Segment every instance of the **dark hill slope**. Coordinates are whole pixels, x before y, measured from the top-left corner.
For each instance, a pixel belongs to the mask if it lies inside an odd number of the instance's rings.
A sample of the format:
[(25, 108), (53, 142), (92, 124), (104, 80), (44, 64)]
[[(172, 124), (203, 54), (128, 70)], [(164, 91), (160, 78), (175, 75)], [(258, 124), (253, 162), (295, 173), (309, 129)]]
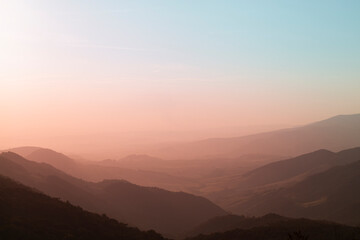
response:
[(292, 217), (302, 217), (318, 219), (324, 219), (354, 225), (360, 225), (360, 161), (346, 165), (334, 167), (324, 172), (316, 174), (292, 186), (286, 188), (278, 189), (264, 193), (257, 194), (250, 198), (234, 206), (232, 210), (237, 213), (256, 215), (262, 215), (271, 212), (277, 213), (281, 215)]
[(329, 169), (332, 167), (340, 165), (345, 165), (353, 162), (360, 161), (360, 147), (349, 149), (336, 153), (326, 150), (320, 150), (289, 159), (275, 162), (266, 165), (256, 169), (246, 174), (243, 183), (247, 186), (255, 186), (290, 180), (296, 178), (300, 179)]
[(257, 227), (270, 226), (276, 224), (280, 222), (288, 221), (291, 219), (274, 214), (268, 214), (261, 217), (248, 217), (236, 215), (231, 215), (219, 216), (211, 219), (199, 225), (195, 228), (188, 232), (188, 236), (195, 236), (201, 234), (209, 234), (219, 232), (225, 232), (231, 230), (238, 229), (249, 229)]
[(153, 229), (159, 232), (171, 235), (178, 234), (191, 228), (210, 218), (217, 216), (227, 214), (224, 210), (204, 198), (181, 192), (172, 192), (156, 188), (139, 186), (123, 180), (109, 180), (98, 183), (88, 182), (78, 179), (66, 174), (47, 164), (29, 161), (14, 153), (2, 153), (0, 156), (0, 174), (7, 176), (26, 185), (33, 187), (53, 197), (57, 197), (83, 207), (88, 210), (100, 213), (104, 213), (120, 221), (133, 224), (143, 229)]
[[(246, 173), (239, 173), (224, 177), (216, 182), (219, 191), (208, 194), (208, 197), (221, 206), (232, 211), (235, 209), (236, 213), (243, 214), (243, 212), (236, 210), (236, 206), (240, 205), (250, 197), (255, 194), (259, 195), (276, 190), (293, 186), (295, 184), (302, 181), (311, 176), (328, 170), (333, 167), (337, 166), (346, 165), (360, 160), (360, 147), (344, 150), (336, 153), (326, 150), (319, 150), (292, 158), (271, 163), (270, 163)], [(263, 212), (260, 214), (265, 214), (269, 212)]]
[(118, 222), (103, 215), (102, 216), (82, 210), (80, 207), (76, 207), (68, 203), (63, 202), (57, 199), (49, 197), (4, 177), (0, 176), (0, 239), (19, 240), (25, 239), (32, 240), (82, 239), (107, 240), (118, 240), (122, 239), (127, 240), (160, 240), (165, 238), (153, 231), (143, 232), (135, 228), (131, 228), (124, 224)]
[[(198, 240), (237, 240), (241, 239), (252, 240), (306, 240), (330, 240), (334, 239), (339, 240), (356, 240), (360, 239), (360, 228), (352, 227), (324, 221), (319, 221), (304, 219), (295, 219), (282, 217), (274, 214), (269, 214), (259, 218), (250, 217), (250, 218), (240, 216), (230, 215), (212, 219), (202, 224), (191, 232), (192, 235), (199, 234), (199, 235), (189, 239)], [(209, 235), (201, 235), (203, 234), (211, 234)], [(290, 234), (292, 238), (289, 237)]]

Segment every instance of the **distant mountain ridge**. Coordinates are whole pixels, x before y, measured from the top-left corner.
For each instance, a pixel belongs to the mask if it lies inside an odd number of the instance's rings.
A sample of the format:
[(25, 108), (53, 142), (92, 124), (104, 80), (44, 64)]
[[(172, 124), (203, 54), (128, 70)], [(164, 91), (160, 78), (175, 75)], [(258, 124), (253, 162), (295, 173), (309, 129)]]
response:
[(333, 151), (337, 151), (358, 146), (360, 142), (360, 114), (354, 114), (352, 115), (340, 115), (324, 120), (296, 128), (291, 128), (240, 137), (226, 138), (215, 138), (194, 142), (179, 144), (174, 144), (171, 146), (154, 151), (151, 155), (167, 158), (188, 158), (231, 157), (236, 157), (247, 154), (266, 154), (271, 155), (294, 156), (308, 152), (315, 151), (319, 149), (327, 149)]
[(18, 147), (7, 149), (0, 151), (1, 152), (6, 152), (10, 151), (22, 156), (27, 156), (33, 152), (40, 149), (44, 149), (46, 148), (42, 148), (34, 146), (21, 146), (23, 147)]
[[(175, 191), (184, 190), (184, 185), (193, 185), (192, 181), (184, 177), (174, 176), (166, 173), (148, 170), (141, 170), (128, 168), (122, 164), (118, 164), (118, 161), (111, 160), (107, 160), (100, 162), (92, 162), (88, 161), (78, 162), (63, 154), (50, 149), (38, 147), (20, 147), (16, 148), (10, 149), (8, 151), (14, 152), (29, 160), (40, 163), (47, 163), (64, 172), (73, 176), (89, 181), (101, 181), (107, 179), (123, 179), (136, 184), (146, 186), (157, 186), (168, 190)], [(155, 158), (139, 155), (133, 155), (125, 159), (126, 161), (130, 161), (146, 157), (150, 160), (155, 160)]]

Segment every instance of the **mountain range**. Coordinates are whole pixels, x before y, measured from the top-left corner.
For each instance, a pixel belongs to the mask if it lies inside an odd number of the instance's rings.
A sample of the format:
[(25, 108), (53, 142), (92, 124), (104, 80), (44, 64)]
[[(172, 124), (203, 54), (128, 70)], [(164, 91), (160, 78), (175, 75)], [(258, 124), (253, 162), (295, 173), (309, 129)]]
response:
[[(88, 212), (67, 202), (47, 196), (35, 189), (32, 189), (0, 175), (0, 238), (16, 240), (25, 239), (33, 240), (64, 239), (96, 239), (113, 240), (117, 239), (138, 240), (160, 240), (165, 238), (151, 230), (146, 232), (119, 222), (104, 215), (100, 215)], [(187, 239), (247, 239), (254, 240), (267, 239), (280, 240), (289, 237), (288, 239), (308, 239), (309, 235), (314, 240), (337, 239), (360, 239), (360, 228), (351, 227), (324, 221), (316, 221), (304, 219), (292, 219), (273, 214), (269, 214), (260, 218), (249, 218), (241, 216), (229, 215), (216, 217), (205, 222), (186, 234), (193, 237)]]
[(176, 143), (153, 151), (152, 155), (168, 159), (189, 159), (217, 157), (230, 158), (237, 157), (248, 154), (257, 154), (281, 156), (285, 157), (294, 156), (320, 149), (327, 149), (331, 151), (337, 151), (358, 146), (360, 141), (360, 114), (352, 115), (339, 115), (325, 120), (298, 127), (291, 128), (245, 136), (229, 138), (213, 138), (199, 141), (182, 143)]
[[(251, 179), (256, 174), (263, 172), (267, 173), (261, 181), (256, 181), (257, 184), (279, 180), (284, 183), (284, 175), (279, 176), (279, 169), (292, 180), (296, 174), (304, 175), (303, 173), (306, 168), (299, 168), (297, 160), (302, 159), (313, 159), (314, 165), (318, 164), (323, 171), (313, 174), (301, 180), (292, 182), (292, 184), (275, 184), (262, 188), (258, 186), (247, 197), (240, 200), (234, 200), (233, 205), (227, 209), (236, 213), (255, 215), (257, 216), (272, 212), (291, 217), (303, 217), (317, 219), (325, 219), (347, 224), (356, 225), (360, 225), (360, 195), (358, 189), (360, 189), (360, 148), (354, 148), (337, 153), (333, 153), (326, 151), (319, 151), (296, 158), (281, 162), (276, 168), (276, 163), (269, 165), (253, 171), (246, 176)], [(289, 165), (286, 169), (282, 168), (285, 164)], [(303, 166), (307, 166), (305, 161)], [(311, 167), (309, 171), (314, 171)], [(291, 174), (287, 173), (287, 168)]]
[[(338, 238), (334, 235), (319, 234), (320, 229), (324, 229), (328, 232), (335, 228), (343, 236), (356, 238), (357, 229), (341, 225), (360, 226), (360, 146), (360, 114), (355, 115), (339, 116), (301, 127), (237, 138), (225, 139), (213, 139), (179, 145), (168, 148), (177, 151), (185, 146), (187, 155), (180, 155), (183, 159), (170, 160), (146, 155), (133, 155), (117, 160), (109, 159), (97, 162), (87, 161), (77, 161), (61, 153), (49, 149), (34, 147), (23, 147), (11, 149), (0, 154), (0, 174), (48, 195), (100, 214), (104, 213), (118, 221), (147, 230), (153, 229), (167, 237), (177, 237), (185, 236), (197, 239), (261, 239), (268, 235), (269, 239), (284, 239), (288, 233), (300, 234), (299, 229), (315, 239)], [(203, 150), (210, 154), (203, 155)], [(323, 220), (338, 222), (332, 223)]]
[(120, 221), (140, 227), (142, 229), (153, 229), (168, 236), (175, 235), (188, 229), (212, 217), (225, 214), (226, 212), (205, 198), (196, 196), (182, 192), (172, 192), (153, 187), (142, 187), (123, 180), (106, 180), (97, 183), (85, 181), (71, 176), (55, 168), (48, 164), (30, 161), (14, 153), (9, 152), (5, 152), (0, 155), (0, 174), (4, 175), (29, 186), (37, 189), (53, 197), (57, 197), (94, 212), (100, 213), (104, 213)]
[[(8, 149), (5, 151), (10, 151), (16, 153), (29, 160), (40, 163), (46, 163), (72, 176), (83, 179), (87, 181), (92, 181), (96, 182), (108, 179), (119, 179), (126, 180), (132, 183), (144, 186), (154, 186), (173, 191), (183, 191), (196, 186), (196, 183), (189, 178), (177, 175), (173, 175), (166, 172), (157, 171), (157, 169), (143, 169), (131, 168), (123, 164), (112, 164), (112, 160), (107, 160), (98, 162), (92, 161), (77, 161), (63, 154), (50, 149), (38, 147), (18, 147), (16, 148)], [(141, 157), (141, 159), (146, 159), (149, 157)], [(155, 161), (155, 157), (150, 159)]]
[(52, 198), (3, 176), (0, 176), (0, 239), (23, 240), (21, 239), (36, 240), (47, 240), (51, 239), (55, 240), (72, 239), (95, 239), (112, 240), (119, 239), (138, 240), (142, 239), (153, 240), (161, 240), (165, 238), (153, 231), (143, 232), (136, 228), (130, 227), (113, 219), (108, 218), (106, 215), (100, 215), (88, 212), (79, 207), (74, 206), (67, 202), (63, 202), (55, 198)]

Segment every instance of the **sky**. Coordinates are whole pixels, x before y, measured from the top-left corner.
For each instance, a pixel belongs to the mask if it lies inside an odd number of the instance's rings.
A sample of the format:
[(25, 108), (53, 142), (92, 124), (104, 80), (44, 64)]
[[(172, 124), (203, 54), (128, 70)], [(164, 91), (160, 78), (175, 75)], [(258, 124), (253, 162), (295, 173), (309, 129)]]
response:
[(84, 147), (91, 138), (131, 141), (135, 144), (137, 140), (148, 138), (158, 141), (181, 138), (195, 132), (202, 132), (192, 138), (208, 137), (216, 134), (228, 136), (263, 129), (300, 125), (341, 114), (360, 113), (360, 1), (304, 0), (296, 1), (190, 0), (138, 0), (120, 1), (102, 0), (94, 1), (0, 0), (0, 148), (22, 145), (44, 145), (62, 148), (75, 136)]

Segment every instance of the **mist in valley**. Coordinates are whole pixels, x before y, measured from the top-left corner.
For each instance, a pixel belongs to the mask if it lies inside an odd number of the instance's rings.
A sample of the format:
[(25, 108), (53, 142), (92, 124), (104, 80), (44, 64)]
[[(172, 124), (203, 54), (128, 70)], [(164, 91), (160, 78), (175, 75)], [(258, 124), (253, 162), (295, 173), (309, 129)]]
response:
[(209, 240), (323, 240), (360, 239), (360, 83), (359, 79), (360, 33), (358, 26), (360, 5), (357, 1), (304, 1), (298, 2), (276, 1), (167, 1), (157, 0), (111, 1), (33, 1), (15, 0), (0, 3), (0, 240), (44, 239)]

